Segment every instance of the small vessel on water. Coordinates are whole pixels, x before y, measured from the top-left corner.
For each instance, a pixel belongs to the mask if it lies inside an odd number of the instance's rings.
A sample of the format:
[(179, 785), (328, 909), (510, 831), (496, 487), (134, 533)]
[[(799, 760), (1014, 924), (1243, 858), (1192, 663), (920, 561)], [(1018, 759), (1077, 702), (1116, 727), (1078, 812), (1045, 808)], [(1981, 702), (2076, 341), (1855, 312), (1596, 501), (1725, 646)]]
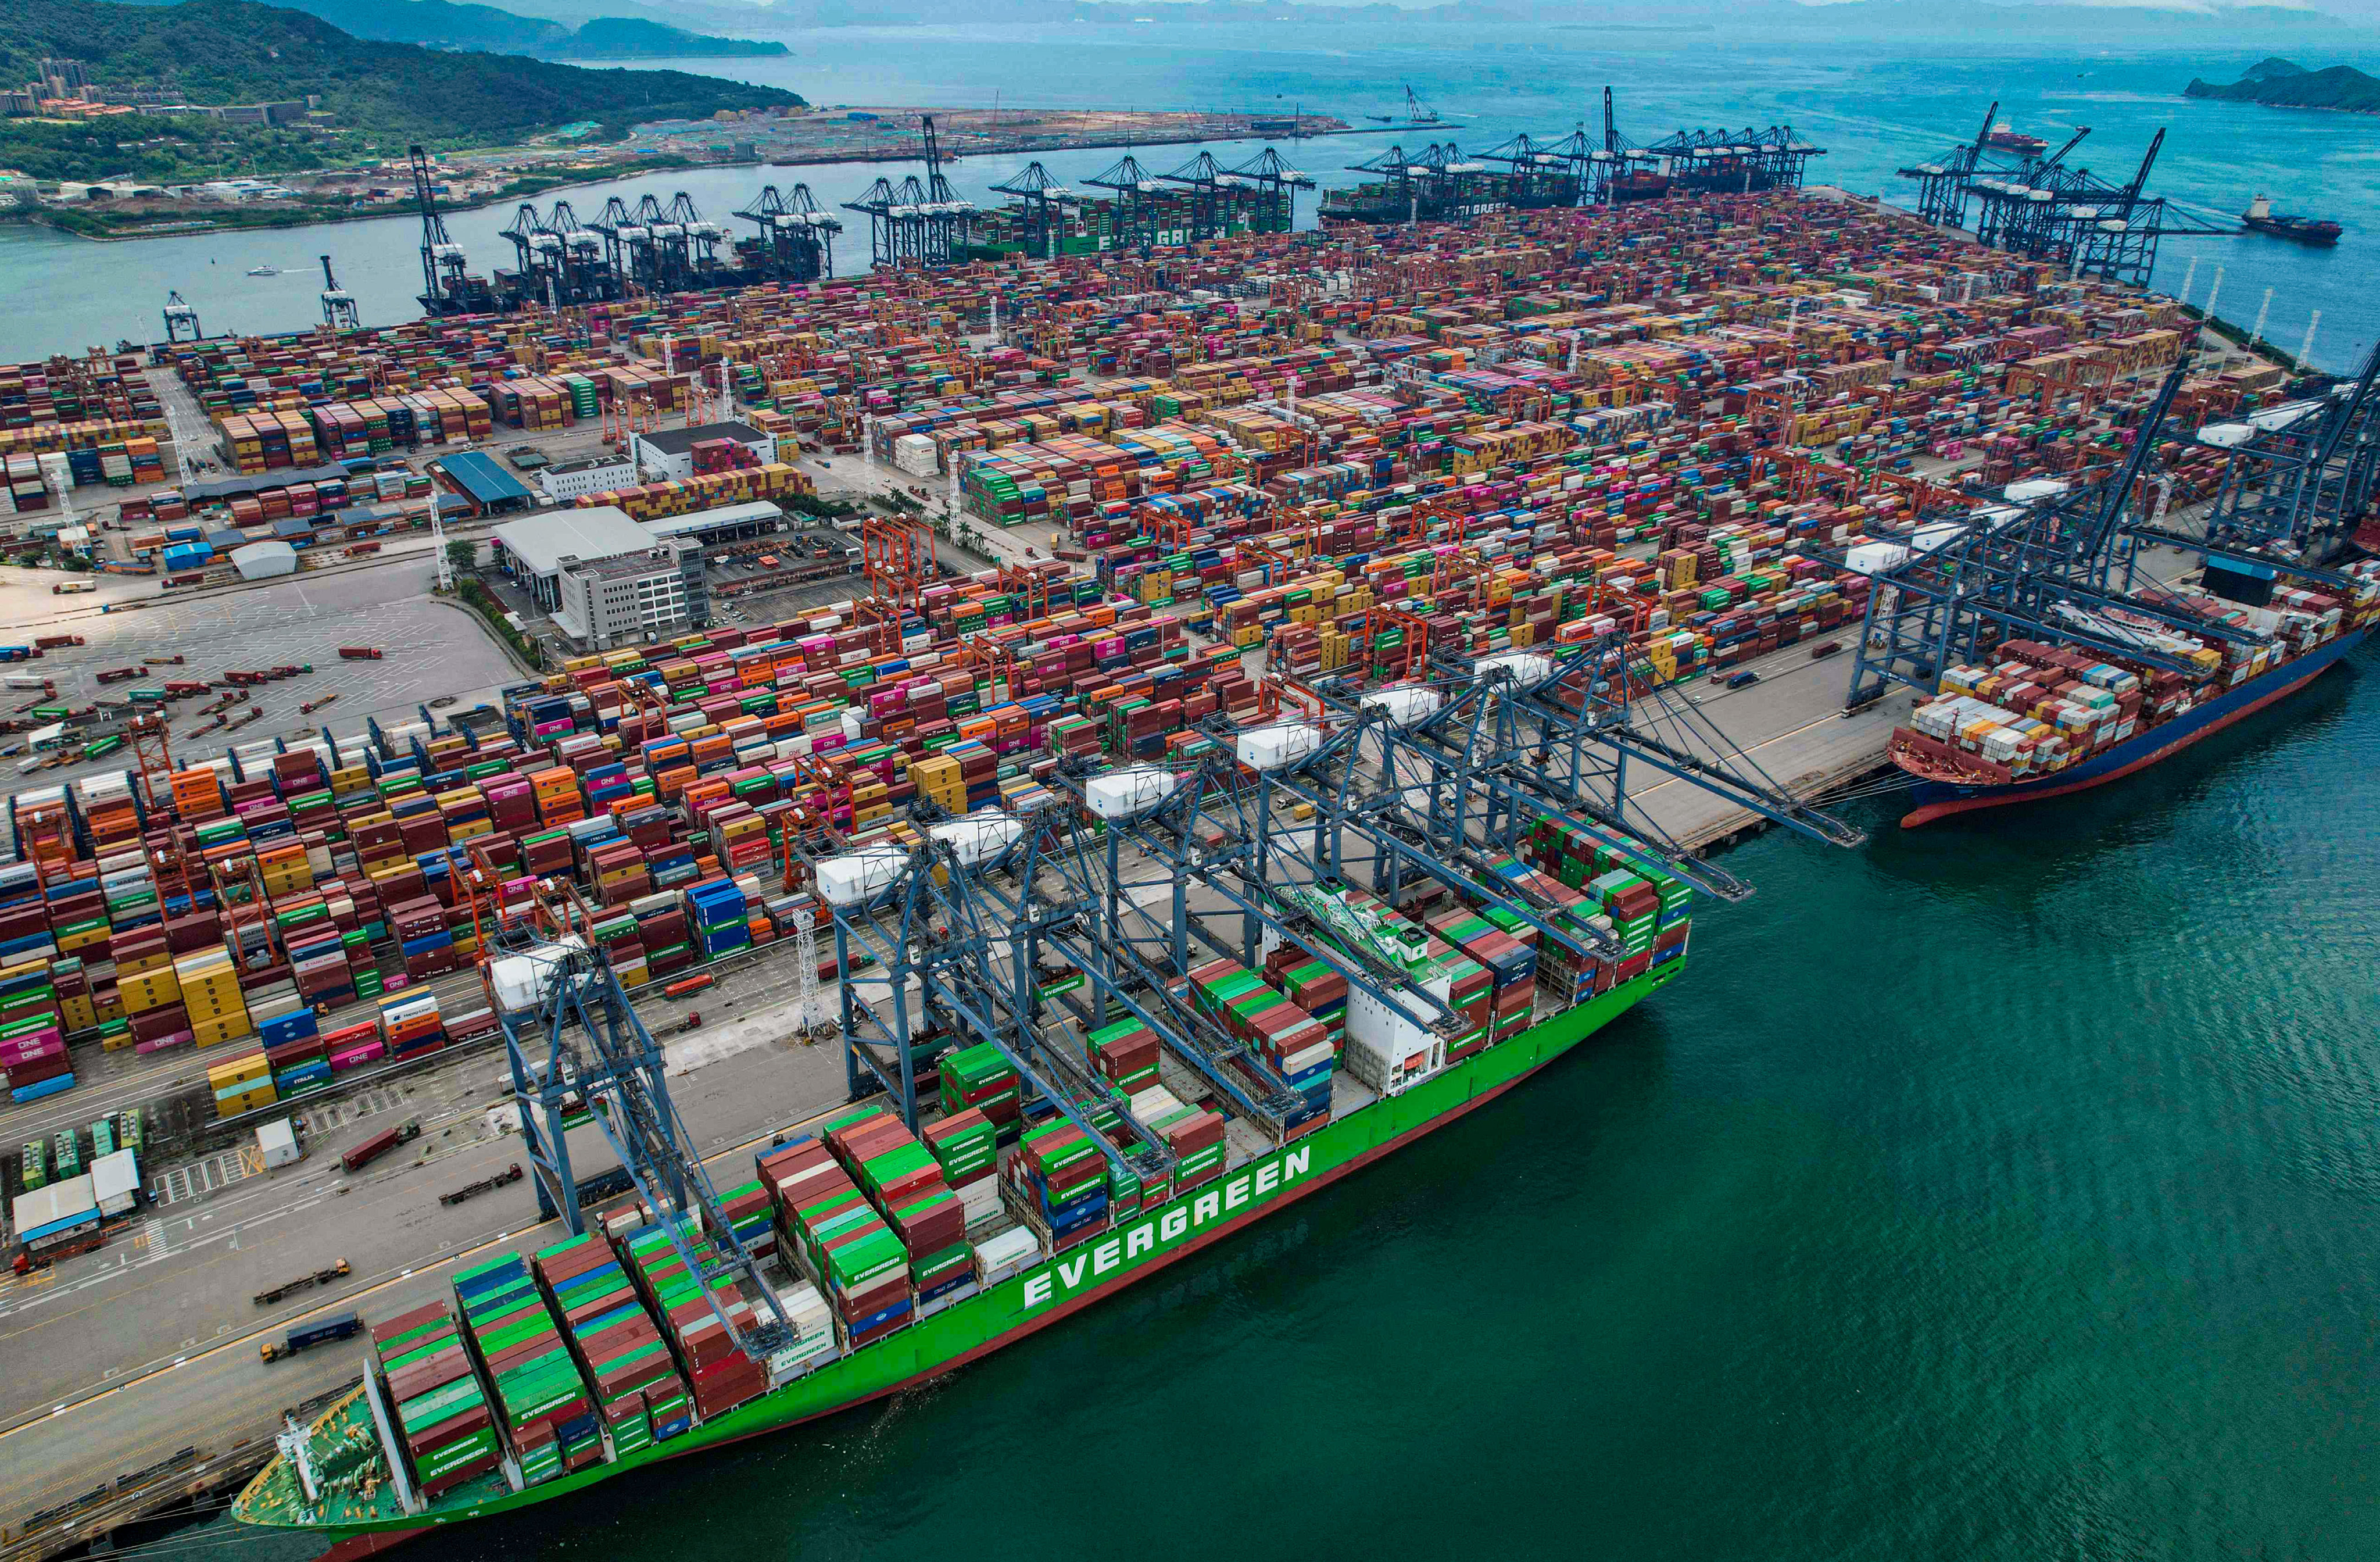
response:
[(245, 275), (250, 277), (273, 277), (282, 275), (280, 269), (268, 262), (248, 270)]
[(2241, 220), (2248, 229), (2309, 245), (2327, 247), (2336, 245), (2344, 229), (2335, 221), (2309, 218), (2274, 212), (2266, 196), (2260, 193), (2253, 197)]

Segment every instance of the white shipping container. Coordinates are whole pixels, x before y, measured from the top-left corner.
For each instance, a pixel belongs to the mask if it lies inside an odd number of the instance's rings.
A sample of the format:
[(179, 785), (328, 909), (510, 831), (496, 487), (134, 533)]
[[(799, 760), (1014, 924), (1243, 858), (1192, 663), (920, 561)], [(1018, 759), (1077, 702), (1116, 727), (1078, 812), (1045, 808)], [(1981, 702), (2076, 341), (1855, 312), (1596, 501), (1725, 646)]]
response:
[(130, 1212), (135, 1205), (139, 1178), (135, 1152), (128, 1148), (96, 1158), (91, 1165), (92, 1194), (102, 1214), (110, 1217)]
[(291, 1121), (283, 1119), (261, 1124), (255, 1133), (265, 1168), (269, 1170), (296, 1164), (302, 1155)]

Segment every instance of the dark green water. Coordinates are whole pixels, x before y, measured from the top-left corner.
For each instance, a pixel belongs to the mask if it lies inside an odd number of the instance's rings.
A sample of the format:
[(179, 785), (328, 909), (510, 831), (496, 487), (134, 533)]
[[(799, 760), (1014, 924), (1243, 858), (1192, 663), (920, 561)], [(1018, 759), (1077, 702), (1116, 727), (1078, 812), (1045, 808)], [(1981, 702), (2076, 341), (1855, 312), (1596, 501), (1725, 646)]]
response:
[(1760, 894), (1699, 917), (1689, 979), (1500, 1102), (1144, 1286), (917, 1394), (445, 1539), (441, 1558), (1022, 1558), (1609, 1557), (1614, 1558), (2367, 1558), (2380, 1553), (2373, 1344), (2380, 1294), (2380, 670), (2369, 651), (2298, 698), (2129, 783), (2069, 801), (1905, 836), (1878, 810), (1871, 846), (1848, 855), (1773, 835), (1729, 859)]

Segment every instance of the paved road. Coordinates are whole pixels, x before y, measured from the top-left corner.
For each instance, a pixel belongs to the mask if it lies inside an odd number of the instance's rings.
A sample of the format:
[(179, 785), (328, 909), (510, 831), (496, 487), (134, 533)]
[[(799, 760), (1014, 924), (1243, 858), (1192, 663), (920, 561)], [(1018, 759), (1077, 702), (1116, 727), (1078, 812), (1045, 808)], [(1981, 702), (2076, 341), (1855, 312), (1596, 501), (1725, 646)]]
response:
[[(527, 1252), (558, 1239), (558, 1224), (539, 1225), (526, 1183), (448, 1208), (436, 1196), (519, 1159), (518, 1140), (480, 1130), (495, 1089), (484, 1082), (476, 1098), (455, 1098), (451, 1117), (426, 1134), (431, 1157), (347, 1178), (336, 1169), (336, 1152), (372, 1130), (372, 1117), (331, 1139), (298, 1167), (247, 1182), (183, 1214), (170, 1205), (132, 1239), (36, 1278), (0, 1287), (0, 1416), (11, 1424), (0, 1435), (0, 1526), (64, 1500), (120, 1470), (137, 1470), (191, 1442), (217, 1451), (240, 1437), (269, 1434), (279, 1408), (351, 1377), (364, 1358), (360, 1345), (335, 1347), (269, 1366), (257, 1359), (256, 1343), (310, 1315), (353, 1308), (382, 1315), (445, 1294), (454, 1267), (509, 1247)], [(723, 1185), (749, 1178), (748, 1145), (844, 1101), (846, 1090), (840, 1049), (777, 1040), (751, 1043), (673, 1080), (673, 1096)], [(271, 1310), (252, 1305), (252, 1291), (346, 1257), (354, 1274), (328, 1293), (310, 1292)], [(587, 1170), (611, 1163), (596, 1129), (576, 1130), (571, 1146)], [(473, 1069), (486, 1082), (497, 1072), (492, 1060)], [(748, 1021), (755, 1037), (769, 1028), (758, 1013)], [(698, 1032), (715, 1051), (732, 1041)]]

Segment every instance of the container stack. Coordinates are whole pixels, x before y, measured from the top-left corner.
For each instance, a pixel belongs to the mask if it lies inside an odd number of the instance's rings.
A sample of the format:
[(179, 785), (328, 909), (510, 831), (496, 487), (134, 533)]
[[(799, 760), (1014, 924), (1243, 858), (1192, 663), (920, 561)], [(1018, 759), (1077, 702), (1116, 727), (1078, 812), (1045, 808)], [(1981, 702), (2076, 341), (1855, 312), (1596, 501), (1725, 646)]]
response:
[(1007, 1157), (1005, 1173), (1013, 1194), (1048, 1235), (1051, 1251), (1063, 1251), (1108, 1229), (1110, 1193), (1106, 1157), (1080, 1128), (1062, 1120), (1027, 1132)]
[(771, 1290), (794, 1334), (792, 1341), (771, 1356), (770, 1363), (771, 1384), (773, 1387), (840, 1355), (834, 1325), (834, 1313), (816, 1286), (808, 1280), (797, 1278)]
[[(1508, 1039), (1530, 1024), (1535, 998), (1536, 963), (1536, 929), (1524, 923), (1512, 933), (1469, 909), (1458, 907), (1426, 918), (1426, 923), (1438, 937), (1488, 972), (1491, 993), (1487, 1035), (1477, 1045), (1492, 1044)], [(1466, 1056), (1476, 1047), (1468, 1041), (1448, 1047), (1449, 1062)], [(1459, 991), (1453, 995), (1459, 1005), (1468, 995)]]
[(734, 1276), (689, 1217), (681, 1217), (680, 1238), (696, 1258), (693, 1266), (679, 1255), (668, 1231), (657, 1224), (630, 1234), (622, 1244), (639, 1292), (662, 1322), (691, 1389), (697, 1414), (706, 1421), (726, 1413), (766, 1390), (764, 1368), (743, 1352), (721, 1319), (722, 1312), (743, 1327), (751, 1318), (752, 1304), (739, 1293)]
[(690, 1398), (666, 1343), (632, 1288), (618, 1254), (606, 1240), (590, 1233), (535, 1253), (533, 1268), (546, 1298), (560, 1319), (574, 1359), (589, 1385), (615, 1458), (632, 1454), (656, 1441), (683, 1432), (690, 1422)]
[(686, 909), (705, 958), (714, 958), (748, 946), (750, 939), (746, 916), (747, 900), (742, 890), (733, 880), (718, 879), (693, 885), (686, 891)]
[(1251, 971), (1233, 961), (1219, 958), (1191, 971), (1188, 984), (1195, 1002), (1257, 1054), (1304, 1100), (1304, 1109), (1286, 1125), (1293, 1129), (1307, 1129), (1328, 1119), (1331, 1076), (1339, 1051), (1330, 1030)]
[(387, 1057), (394, 1060), (419, 1056), (441, 1049), (447, 1041), (437, 996), (434, 993), (407, 991), (382, 997), (379, 1007), (380, 1025)]
[(463, 1341), (454, 1314), (441, 1303), (427, 1303), (371, 1329), (376, 1368), (418, 1488), (426, 1498), (435, 1498), (496, 1469), (501, 1457), (492, 1411)]
[(333, 1071), (313, 1010), (286, 984), (270, 995), (251, 995), (251, 1014), (272, 1070), (273, 1086), (282, 1100), (330, 1084)]
[(601, 1425), (577, 1366), (527, 1263), (516, 1253), (458, 1272), (453, 1281), (471, 1350), (500, 1418), (502, 1432), (525, 1485), (536, 1485), (597, 1461), (601, 1456)]
[(56, 1094), (73, 1087), (76, 1081), (63, 1033), (54, 1019), (36, 1017), (0, 1028), (0, 1076), (5, 1076), (12, 1101), (20, 1104)]
[(920, 1309), (955, 1293), (974, 1281), (973, 1256), (965, 1239), (967, 1222), (965, 1208), (945, 1181), (940, 1163), (907, 1130), (892, 1112), (871, 1107), (831, 1120), (824, 1135), (830, 1149), (861, 1188), (899, 1239), (909, 1262), (911, 1284)]
[(928, 1148), (942, 1169), (945, 1181), (958, 1196), (970, 1234), (1001, 1215), (1002, 1206), (998, 1190), (998, 1156), (996, 1127), (982, 1111), (970, 1107), (927, 1126), (924, 1136)]
[(782, 1251), (792, 1253), (836, 1312), (838, 1336), (853, 1349), (892, 1332), (910, 1321), (914, 1307), (907, 1253), (899, 1239), (824, 1141), (806, 1136), (763, 1157), (759, 1170), (776, 1205)]
[(275, 1103), (278, 1099), (272, 1078), (270, 1062), (262, 1052), (210, 1067), (207, 1079), (215, 1097), (219, 1117), (229, 1117)]
[(744, 1251), (758, 1259), (772, 1255), (776, 1247), (771, 1204), (767, 1189), (756, 1178), (720, 1193), (721, 1203), (736, 1243)]
[(173, 961), (175, 982), (197, 1046), (203, 1047), (249, 1035), (253, 1028), (240, 991), (237, 970), (228, 953), (220, 945), (182, 956)]
[(945, 1053), (938, 1064), (941, 1108), (946, 1115), (954, 1116), (972, 1109), (981, 1112), (1003, 1141), (1010, 1139), (1020, 1117), (1021, 1083), (1016, 1073), (998, 1049), (986, 1043)]
[(1145, 1023), (1135, 1018), (1122, 1020), (1091, 1033), (1087, 1040), (1095, 1068), (1128, 1098), (1158, 1082), (1160, 1068), (1160, 1044), (1155, 1032)]

